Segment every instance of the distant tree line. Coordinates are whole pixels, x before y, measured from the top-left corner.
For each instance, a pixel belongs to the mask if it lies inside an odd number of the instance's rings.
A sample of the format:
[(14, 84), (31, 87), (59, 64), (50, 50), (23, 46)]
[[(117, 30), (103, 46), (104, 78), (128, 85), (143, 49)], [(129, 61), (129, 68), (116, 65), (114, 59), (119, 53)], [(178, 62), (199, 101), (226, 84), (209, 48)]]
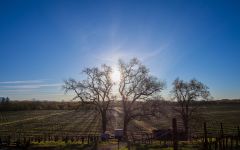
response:
[[(26, 110), (76, 110), (81, 108), (82, 107), (79, 102), (70, 102), (72, 101), (66, 102), (48, 101), (12, 101), (4, 99), (2, 99), (0, 103), (0, 111), (9, 111)], [(91, 104), (83, 106), (86, 109), (94, 109), (94, 108)]]
[[(96, 109), (94, 105), (89, 102), (88, 103), (83, 105), (78, 102), (74, 102), (70, 101), (69, 102), (49, 101), (10, 101), (6, 100), (2, 101), (1, 99), (0, 104), (0, 111), (8, 111), (27, 110), (83, 110), (83, 109), (87, 110), (92, 109), (92, 110)], [(224, 100), (203, 101), (197, 101), (192, 104), (193, 105), (197, 105), (199, 106), (204, 105), (215, 105), (213, 106), (221, 105), (225, 105), (240, 104), (240, 99), (229, 99), (227, 100), (223, 99)], [(176, 105), (176, 102), (173, 101), (161, 100), (160, 101), (156, 99), (157, 100), (152, 100), (153, 103), (154, 101), (158, 103), (158, 107), (159, 105), (164, 106), (168, 105), (171, 106)], [(116, 101), (115, 104), (116, 105), (120, 105), (120, 102)], [(144, 102), (136, 102), (139, 103), (146, 103)]]
[(10, 99), (8, 97), (4, 98), (6, 97), (1, 97), (0, 100), (1, 104), (5, 104), (9, 103)]

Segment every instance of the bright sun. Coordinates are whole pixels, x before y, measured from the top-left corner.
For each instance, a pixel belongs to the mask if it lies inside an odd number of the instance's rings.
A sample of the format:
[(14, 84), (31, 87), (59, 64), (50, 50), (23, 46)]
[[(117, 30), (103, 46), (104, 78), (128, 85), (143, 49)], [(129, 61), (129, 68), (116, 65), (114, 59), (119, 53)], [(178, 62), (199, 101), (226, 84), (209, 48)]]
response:
[(112, 71), (111, 78), (113, 82), (118, 83), (120, 82), (120, 72), (115, 66)]

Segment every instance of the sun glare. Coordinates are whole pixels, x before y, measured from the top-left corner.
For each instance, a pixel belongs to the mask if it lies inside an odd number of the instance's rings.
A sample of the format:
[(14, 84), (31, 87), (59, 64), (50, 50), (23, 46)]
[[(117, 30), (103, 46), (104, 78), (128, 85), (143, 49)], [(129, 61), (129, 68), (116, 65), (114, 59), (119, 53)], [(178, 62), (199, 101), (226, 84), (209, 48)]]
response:
[(113, 82), (118, 83), (120, 82), (120, 71), (115, 67), (114, 66), (111, 76), (111, 78)]

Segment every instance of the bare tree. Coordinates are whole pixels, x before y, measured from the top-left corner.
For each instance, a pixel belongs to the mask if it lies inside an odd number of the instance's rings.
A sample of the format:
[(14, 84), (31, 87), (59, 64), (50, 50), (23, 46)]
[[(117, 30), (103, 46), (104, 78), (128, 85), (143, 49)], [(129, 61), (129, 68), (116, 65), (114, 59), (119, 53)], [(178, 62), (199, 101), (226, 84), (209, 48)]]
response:
[[(128, 126), (131, 120), (135, 119), (137, 117), (145, 115), (149, 115), (142, 109), (141, 101), (145, 100), (150, 97), (159, 92), (163, 89), (164, 84), (163, 83), (158, 81), (156, 77), (150, 75), (149, 70), (143, 65), (135, 58), (129, 61), (129, 63), (125, 63), (121, 60), (119, 60), (119, 66), (121, 77), (121, 79), (119, 85), (119, 91), (123, 107), (123, 132), (125, 140), (128, 140), (127, 134)], [(141, 102), (136, 102), (139, 101)]]
[(199, 107), (198, 106), (195, 102), (199, 100), (206, 100), (209, 98), (210, 94), (210, 93), (207, 86), (200, 82), (195, 79), (193, 79), (188, 82), (186, 82), (177, 78), (173, 83), (173, 88), (172, 92), (174, 100), (178, 101), (177, 102), (177, 107), (173, 109), (179, 114), (182, 121), (183, 122), (184, 130), (186, 137), (188, 137), (189, 131), (189, 125), (191, 120), (194, 119), (194, 114), (196, 114)]
[(111, 67), (110, 67), (106, 65), (102, 65), (100, 69), (95, 67), (93, 68), (88, 68), (84, 70), (83, 71), (87, 78), (86, 79), (81, 81), (77, 81), (74, 79), (69, 79), (65, 81), (65, 85), (62, 87), (64, 88), (66, 92), (71, 91), (73, 91), (75, 94), (74, 100), (79, 98), (83, 104), (90, 101), (91, 102), (96, 106), (96, 109), (101, 116), (102, 126), (102, 132), (103, 134), (106, 130), (107, 124), (107, 111), (109, 110), (110, 104), (111, 101), (114, 100), (114, 96), (112, 95), (112, 91), (113, 83), (110, 78), (112, 70)]

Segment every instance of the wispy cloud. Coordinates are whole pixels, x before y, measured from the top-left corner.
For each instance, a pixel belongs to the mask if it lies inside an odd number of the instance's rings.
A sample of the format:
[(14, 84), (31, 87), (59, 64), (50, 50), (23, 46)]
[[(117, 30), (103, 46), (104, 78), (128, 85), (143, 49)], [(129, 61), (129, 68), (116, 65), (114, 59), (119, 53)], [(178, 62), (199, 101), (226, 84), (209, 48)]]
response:
[(10, 93), (23, 92), (30, 92), (33, 90), (31, 89), (0, 89), (0, 93)]
[(17, 85), (10, 85), (4, 86), (6, 85), (2, 86), (0, 84), (0, 88), (16, 89), (35, 89), (45, 87), (59, 87), (63, 84), (61, 83), (55, 83), (53, 84), (33, 84), (27, 85), (29, 84)]
[(21, 81), (17, 80), (19, 81), (0, 81), (0, 84), (31, 84), (38, 83), (42, 83), (45, 81), (43, 80), (19, 80)]
[(30, 99), (35, 98), (39, 99), (56, 100), (65, 97), (64, 94), (64, 93), (61, 89), (61, 87), (63, 83), (53, 83), (52, 81), (48, 80), (19, 80), (15, 81), (1, 81), (0, 84), (0, 95), (11, 97), (9, 98), (12, 99), (18, 100), (25, 99)]

